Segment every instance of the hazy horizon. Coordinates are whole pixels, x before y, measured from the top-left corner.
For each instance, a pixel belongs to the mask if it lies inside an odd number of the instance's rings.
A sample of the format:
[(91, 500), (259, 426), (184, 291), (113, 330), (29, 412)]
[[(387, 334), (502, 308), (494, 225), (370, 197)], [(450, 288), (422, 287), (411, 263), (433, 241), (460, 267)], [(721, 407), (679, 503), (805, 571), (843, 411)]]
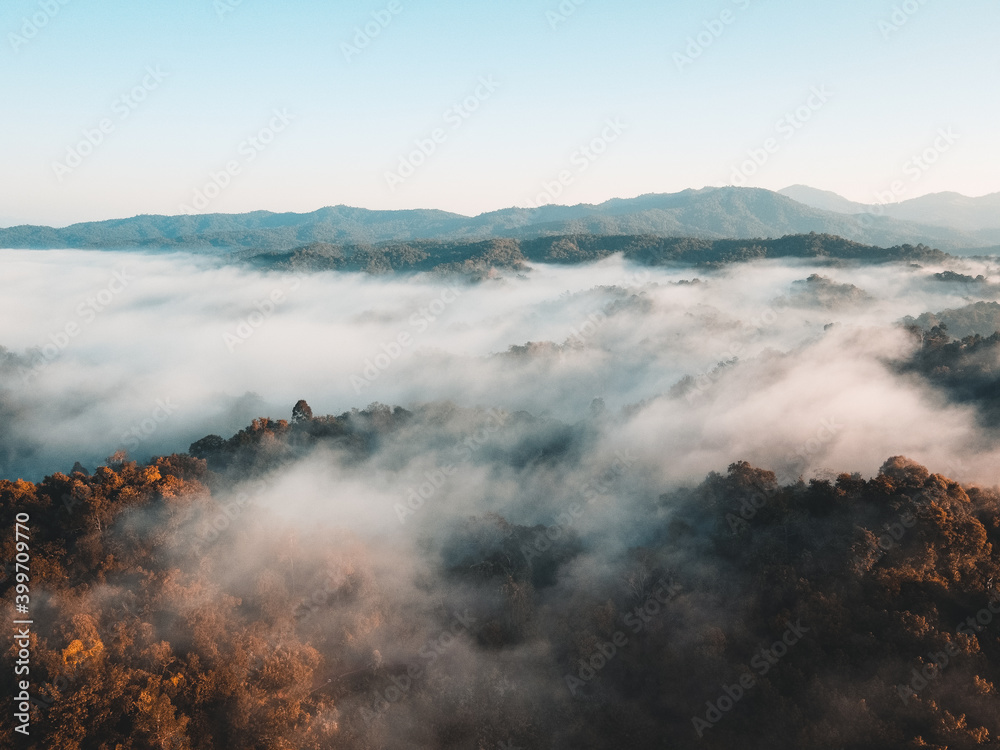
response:
[[(464, 213), (434, 206), (424, 205), (416, 205), (391, 209), (380, 209), (342, 203), (340, 204), (329, 204), (293, 211), (281, 212), (265, 207), (236, 212), (206, 211), (205, 214), (218, 213), (232, 213), (236, 215), (259, 212), (309, 214), (328, 208), (344, 207), (372, 211), (388, 210), (415, 211), (439, 211), (469, 218), (473, 218), (480, 215), (516, 209), (525, 207), (512, 205), (492, 208), (476, 213)], [(128, 219), (146, 215), (165, 216), (169, 217), (186, 215), (182, 213), (162, 214), (138, 213), (140, 214), (106, 216), (95, 218), (83, 219), (66, 224), (40, 224), (36, 226), (47, 226), (58, 229), (81, 223), (93, 223)], [(622, 195), (614, 196), (594, 203), (590, 202), (566, 203), (554, 202), (546, 205), (561, 207), (571, 207), (585, 205), (596, 205), (615, 200), (628, 200), (653, 195), (662, 195), (670, 193), (653, 192), (626, 196)], [(969, 195), (950, 190), (943, 190), (908, 196), (905, 201), (934, 195), (949, 194), (956, 194), (973, 199), (986, 197), (1000, 193), (1000, 191), (993, 191), (977, 195)], [(771, 191), (778, 193), (791, 187), (806, 187), (825, 192), (835, 193), (835, 191), (818, 188), (812, 185), (801, 185), (797, 184)], [(723, 186), (706, 185), (699, 188), (686, 188), (678, 192), (689, 190), (697, 192), (712, 188), (716, 189)], [(25, 224), (0, 224), (0, 229), (13, 228)], [(865, 203), (869, 205), (880, 205), (874, 200)], [(837, 193), (839, 197), (847, 198)]]

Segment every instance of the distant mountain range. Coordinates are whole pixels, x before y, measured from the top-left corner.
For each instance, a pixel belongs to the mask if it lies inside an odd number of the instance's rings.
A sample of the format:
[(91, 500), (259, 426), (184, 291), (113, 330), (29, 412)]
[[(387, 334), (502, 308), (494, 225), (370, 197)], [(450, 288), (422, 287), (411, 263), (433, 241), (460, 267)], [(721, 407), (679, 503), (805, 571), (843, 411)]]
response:
[(802, 185), (795, 185), (777, 192), (802, 204), (825, 211), (850, 214), (877, 213), (894, 219), (971, 232), (1000, 228), (1000, 192), (980, 197), (972, 198), (953, 192), (942, 192), (894, 203), (866, 204), (851, 201), (833, 192), (820, 190)]
[(479, 241), (504, 237), (518, 239), (573, 235), (646, 235), (660, 237), (687, 237), (710, 240), (772, 238), (816, 232), (883, 247), (921, 243), (951, 252), (971, 252), (1000, 246), (1000, 218), (991, 224), (989, 206), (998, 205), (1000, 194), (977, 200), (943, 193), (887, 207), (886, 215), (871, 215), (866, 207), (831, 194), (797, 185), (779, 193), (757, 188), (710, 188), (611, 200), (598, 205), (546, 206), (534, 209), (511, 208), (470, 217), (437, 210), (376, 211), (344, 206), (327, 207), (305, 214), (259, 211), (242, 214), (216, 214), (173, 216), (140, 215), (133, 218), (77, 224), (64, 228), (21, 226), (0, 229), (0, 248), (141, 248), (265, 252), (285, 252), (315, 243), (360, 245), (425, 240), (450, 241)]

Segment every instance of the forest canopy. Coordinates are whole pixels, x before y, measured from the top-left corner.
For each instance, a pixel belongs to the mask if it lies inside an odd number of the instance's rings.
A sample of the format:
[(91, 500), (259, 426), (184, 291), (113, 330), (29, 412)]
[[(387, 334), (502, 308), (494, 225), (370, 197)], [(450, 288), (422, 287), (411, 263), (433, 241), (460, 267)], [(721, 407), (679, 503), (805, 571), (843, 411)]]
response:
[[(574, 520), (597, 506), (614, 506), (629, 459), (608, 466), (579, 504), (548, 524), (527, 524), (489, 512), (427, 532), (411, 567), (401, 568), (359, 537), (321, 524), (299, 529), (257, 501), (274, 470), (313, 453), (357, 463), (432, 414), (377, 405), (335, 417), (317, 417), (300, 401), (291, 420), (260, 419), (230, 439), (208, 435), (185, 452), (138, 464), (119, 454), (91, 473), (83, 467), (36, 482), (0, 481), (0, 513), (6, 525), (20, 512), (33, 518), (34, 702), (30, 748), (370, 748), (413, 745), (447, 748), (602, 748), (627, 740), (630, 746), (711, 748), (976, 747), (997, 737), (1000, 702), (1000, 564), (994, 550), (1000, 539), (1000, 493), (956, 482), (899, 456), (888, 459), (876, 477), (846, 475), (780, 485), (774, 473), (739, 461), (695, 486), (644, 497), (633, 513), (635, 543), (613, 554), (579, 531)], [(501, 441), (473, 459), (520, 470), (574, 460), (590, 424), (560, 425), (521, 413), (499, 415)], [(571, 572), (589, 558), (603, 569), (588, 581)], [(3, 742), (13, 747), (11, 716), (3, 716)], [(497, 415), (467, 415), (487, 431)]]

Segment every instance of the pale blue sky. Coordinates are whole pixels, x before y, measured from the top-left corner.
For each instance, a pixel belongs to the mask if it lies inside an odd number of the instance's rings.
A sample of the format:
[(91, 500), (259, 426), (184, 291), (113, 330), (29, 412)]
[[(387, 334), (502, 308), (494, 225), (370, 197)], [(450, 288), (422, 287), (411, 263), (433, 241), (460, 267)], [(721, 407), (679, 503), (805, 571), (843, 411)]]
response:
[[(530, 202), (562, 172), (570, 176), (556, 203), (588, 202), (732, 182), (733, 167), (773, 136), (779, 147), (745, 184), (775, 189), (801, 182), (867, 201), (897, 180), (905, 182), (901, 199), (947, 189), (975, 196), (998, 190), (1000, 103), (997, 98), (999, 4), (992, 0), (906, 2), (915, 12), (886, 39), (878, 24), (891, 19), (896, 0), (846, 0), (824, 3), (783, 0), (694, 1), (586, 0), (553, 30), (546, 13), (559, 13), (560, 1), (397, 0), (403, 10), (348, 63), (340, 46), (389, 2), (244, 1), (221, 17), (213, 0), (181, 0), (168, 4), (144, 0), (9, 0), (0, 14), (0, 86), (5, 104), (0, 145), (0, 226), (26, 222), (52, 224), (153, 213), (178, 214), (228, 161), (240, 170), (207, 205), (207, 211), (239, 212), (258, 209), (305, 211), (340, 203), (371, 208), (433, 207), (470, 214)], [(114, 128), (60, 183), (54, 167), (104, 117)], [(393, 191), (385, 175), (437, 128), (441, 129), (434, 153)], [(674, 56), (726, 10), (731, 21), (693, 63), (678, 69)], [(833, 94), (791, 138), (778, 129), (779, 119), (807, 102), (814, 85)], [(940, 128), (950, 128), (960, 137), (915, 181), (909, 159), (932, 145)], [(444, 112), (476, 91), (481, 76), (500, 84), (457, 129)], [(574, 152), (604, 132), (607, 118), (618, 118), (627, 128), (593, 163)], [(261, 151), (241, 143), (273, 121), (273, 110), (285, 109), (294, 119)], [(126, 119), (114, 101), (145, 80), (156, 86)], [(25, 44), (12, 37), (32, 15), (48, 22)], [(168, 73), (160, 84), (147, 76), (146, 66)]]

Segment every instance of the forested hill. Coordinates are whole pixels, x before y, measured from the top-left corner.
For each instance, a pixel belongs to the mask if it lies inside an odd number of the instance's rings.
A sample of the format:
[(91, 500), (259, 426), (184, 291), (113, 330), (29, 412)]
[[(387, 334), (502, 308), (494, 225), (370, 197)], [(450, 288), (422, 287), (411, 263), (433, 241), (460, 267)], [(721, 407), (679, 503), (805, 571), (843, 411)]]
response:
[(887, 248), (873, 247), (830, 235), (809, 234), (788, 236), (777, 239), (740, 240), (709, 240), (693, 238), (666, 238), (646, 235), (625, 236), (570, 235), (521, 240), (510, 238), (473, 242), (414, 242), (373, 245), (339, 245), (316, 243), (289, 252), (258, 254), (249, 259), (257, 265), (304, 271), (336, 270), (381, 273), (396, 271), (427, 271), (487, 273), (492, 269), (519, 270), (528, 262), (568, 264), (590, 262), (621, 252), (627, 260), (651, 266), (670, 264), (715, 265), (769, 258), (802, 258), (871, 263), (901, 262), (942, 263), (954, 259), (951, 255), (923, 245), (904, 245)]
[(525, 239), (566, 235), (653, 235), (661, 237), (696, 237), (704, 239), (775, 237), (813, 232), (837, 235), (861, 243), (886, 246), (927, 243), (948, 251), (994, 247), (1000, 243), (1000, 229), (934, 226), (892, 218), (877, 211), (852, 215), (816, 208), (771, 191), (755, 188), (725, 187), (649, 195), (574, 206), (546, 205), (535, 208), (508, 208), (471, 217), (437, 210), (370, 210), (345, 206), (326, 207), (310, 213), (275, 213), (264, 210), (241, 214), (216, 213), (174, 216), (141, 215), (130, 218), (77, 224), (68, 227), (18, 226), (0, 230), (0, 248), (121, 248), (190, 249), (202, 252), (225, 253), (236, 251), (281, 252), (318, 242), (337, 244), (373, 244), (424, 240), (477, 241), (506, 237)]
[[(408, 731), (429, 748), (605, 748), (626, 746), (704, 749), (970, 748), (991, 743), (1000, 731), (999, 590), (1000, 494), (961, 484), (897, 455), (871, 479), (844, 473), (830, 479), (784, 483), (772, 472), (738, 461), (692, 488), (645, 494), (627, 502), (610, 468), (589, 512), (614, 502), (632, 547), (605, 549), (598, 535), (579, 534), (570, 520), (535, 525), (515, 515), (484, 512), (459, 523), (433, 526), (412, 559), (311, 520), (300, 529), (268, 510), (269, 483), (243, 481), (292, 464), (318, 447), (347, 466), (441, 426), (442, 406), (419, 412), (377, 406), (336, 417), (314, 417), (302, 401), (290, 421), (262, 419), (229, 440), (210, 435), (185, 454), (162, 457), (142, 466), (117, 455), (92, 473), (80, 466), (37, 483), (0, 481), (0, 517), (9, 529), (20, 512), (32, 519), (32, 727), (24, 748), (176, 748), (185, 750), (403, 747), (384, 738)], [(518, 472), (560, 464), (587, 476), (578, 448), (593, 424), (559, 425), (521, 413), (500, 416), (497, 449), (469, 457), (474, 464)], [(331, 483), (324, 496), (328, 506), (347, 504), (351, 492)], [(0, 717), (2, 746), (15, 747), (12, 713)], [(608, 572), (592, 581), (575, 574), (583, 564)], [(12, 533), (0, 541), (5, 560), (15, 559)], [(0, 582), (5, 601), (13, 602), (14, 575)]]

